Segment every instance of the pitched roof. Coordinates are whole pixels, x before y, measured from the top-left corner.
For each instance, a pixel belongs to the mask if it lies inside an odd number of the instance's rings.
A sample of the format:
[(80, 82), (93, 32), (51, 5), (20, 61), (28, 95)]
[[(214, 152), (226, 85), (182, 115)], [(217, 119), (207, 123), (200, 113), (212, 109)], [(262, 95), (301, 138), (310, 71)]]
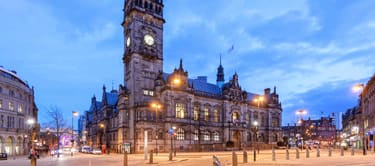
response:
[(110, 93), (107, 92), (106, 94), (107, 98), (107, 101), (108, 105), (116, 105), (118, 99), (118, 95), (117, 91), (113, 91)]

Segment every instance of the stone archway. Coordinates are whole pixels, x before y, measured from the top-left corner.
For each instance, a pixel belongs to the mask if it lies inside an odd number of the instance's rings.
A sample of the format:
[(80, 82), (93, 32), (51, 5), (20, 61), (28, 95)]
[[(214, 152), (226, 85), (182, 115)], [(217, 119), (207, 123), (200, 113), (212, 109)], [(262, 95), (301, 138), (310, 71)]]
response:
[(240, 147), (241, 142), (242, 142), (241, 138), (241, 134), (240, 131), (236, 130), (234, 130), (233, 133), (233, 139), (234, 147)]
[(16, 143), (15, 152), (16, 155), (21, 155), (22, 154), (23, 146), (22, 148), (23, 143), (22, 138), (20, 135), (17, 139)]
[(13, 155), (14, 153), (14, 137), (10, 136), (5, 140), (5, 150), (8, 155)]

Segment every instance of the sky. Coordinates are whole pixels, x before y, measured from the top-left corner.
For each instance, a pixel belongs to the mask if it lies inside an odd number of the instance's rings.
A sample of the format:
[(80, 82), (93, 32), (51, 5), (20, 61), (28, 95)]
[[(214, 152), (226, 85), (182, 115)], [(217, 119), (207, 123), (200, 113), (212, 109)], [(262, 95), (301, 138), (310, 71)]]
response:
[[(295, 114), (296, 110), (305, 109), (309, 112), (303, 118), (318, 118), (333, 113), (343, 112), (357, 104), (358, 94), (351, 91), (351, 87), (357, 83), (366, 83), (375, 71), (375, 9), (375, 1), (371, 0), (354, 1), (350, 0), (282, 0), (218, 0), (212, 1), (190, 0), (164, 0), (164, 17), (166, 21), (164, 25), (164, 72), (171, 72), (179, 63), (179, 58), (183, 59), (184, 67), (189, 73), (189, 77), (208, 76), (208, 82), (216, 83), (216, 74), (221, 54), (226, 82), (237, 71), (240, 84), (244, 90), (254, 93), (263, 93), (264, 88), (272, 88), (276, 86), (283, 109), (282, 124), (295, 123), (298, 118)], [(90, 107), (91, 97), (95, 94), (101, 100), (102, 86), (106, 85), (107, 89), (118, 88), (119, 84), (123, 84), (123, 70), (122, 57), (124, 50), (124, 39), (121, 24), (123, 17), (123, 0), (69, 0), (61, 1), (39, 0), (14, 0), (0, 2), (0, 65), (9, 70), (16, 70), (19, 76), (35, 88), (35, 100), (39, 110), (39, 120), (43, 123), (49, 121), (46, 113), (49, 107), (56, 106), (63, 111), (68, 122), (72, 118), (71, 111), (78, 111), (82, 114)], [(233, 46), (233, 51), (227, 52)]]

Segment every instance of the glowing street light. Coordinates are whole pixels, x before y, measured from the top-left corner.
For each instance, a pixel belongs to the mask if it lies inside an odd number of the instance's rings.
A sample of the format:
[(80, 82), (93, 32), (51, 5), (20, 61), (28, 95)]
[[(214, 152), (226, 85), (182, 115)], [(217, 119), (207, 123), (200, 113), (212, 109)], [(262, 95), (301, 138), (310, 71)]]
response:
[[(366, 151), (365, 144), (366, 143), (365, 136), (365, 119), (363, 114), (363, 110), (362, 103), (360, 103), (360, 107), (362, 112), (362, 139), (363, 155), (366, 155)], [(362, 96), (363, 89), (364, 89), (365, 85), (361, 83), (359, 83), (357, 84), (352, 87), (352, 91), (355, 93), (360, 93), (359, 97), (360, 96)], [(362, 97), (360, 98), (360, 102), (362, 102)]]
[(71, 156), (73, 156), (73, 152), (74, 138), (74, 125), (73, 120), (74, 122), (74, 116), (78, 116), (80, 114), (76, 111), (72, 111), (72, 127), (71, 140), (72, 144), (71, 151)]
[(158, 130), (157, 125), (158, 115), (158, 111), (161, 107), (161, 104), (157, 103), (152, 103), (151, 107), (154, 108), (155, 108), (156, 118), (155, 129), (156, 133), (155, 131), (156, 135), (156, 148), (155, 150), (157, 156), (158, 154), (158, 143), (157, 145), (158, 138)]
[(263, 105), (264, 97), (263, 96), (259, 96), (255, 98), (254, 97), (253, 102), (256, 102), (257, 104), (258, 109), (261, 102)]

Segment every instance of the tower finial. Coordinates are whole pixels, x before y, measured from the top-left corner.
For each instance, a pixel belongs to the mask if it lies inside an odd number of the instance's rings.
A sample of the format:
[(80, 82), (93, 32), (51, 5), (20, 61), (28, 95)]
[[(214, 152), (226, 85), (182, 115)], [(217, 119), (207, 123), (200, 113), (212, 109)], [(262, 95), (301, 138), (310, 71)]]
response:
[(180, 58), (180, 62), (179, 69), (180, 69), (184, 68), (182, 66), (182, 58)]
[(221, 62), (221, 56), (222, 56), (220, 52), (220, 67), (222, 65)]

